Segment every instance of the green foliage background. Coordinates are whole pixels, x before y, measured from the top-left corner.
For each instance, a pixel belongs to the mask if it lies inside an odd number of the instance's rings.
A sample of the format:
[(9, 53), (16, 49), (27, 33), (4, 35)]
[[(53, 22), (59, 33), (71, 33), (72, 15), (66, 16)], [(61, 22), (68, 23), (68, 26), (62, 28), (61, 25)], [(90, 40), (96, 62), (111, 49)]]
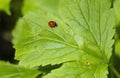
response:
[[(22, 9), (21, 11), (23, 15), (23, 17), (19, 19), (14, 30), (13, 31), (13, 39), (12, 41), (16, 50), (15, 59), (19, 60), (19, 61), (18, 65), (12, 65), (4, 62), (0, 62), (0, 71), (3, 73), (0, 73), (0, 78), (19, 78), (25, 78), (80, 78), (120, 78), (119, 72), (120, 72), (119, 66), (120, 48), (119, 34), (120, 16), (120, 0), (117, 0), (113, 2), (110, 0), (24, 0)], [(48, 22), (52, 20), (57, 23), (57, 27), (53, 28), (49, 28)], [(5, 10), (8, 14), (10, 14), (8, 9), (9, 7), (7, 4), (7, 7), (1, 7), (1, 10)], [(116, 31), (115, 33), (115, 29), (116, 27)], [(4, 69), (1, 67), (5, 67)]]
[(0, 10), (4, 10), (8, 15), (12, 14), (10, 12), (10, 8), (9, 4), (11, 0), (0, 0)]

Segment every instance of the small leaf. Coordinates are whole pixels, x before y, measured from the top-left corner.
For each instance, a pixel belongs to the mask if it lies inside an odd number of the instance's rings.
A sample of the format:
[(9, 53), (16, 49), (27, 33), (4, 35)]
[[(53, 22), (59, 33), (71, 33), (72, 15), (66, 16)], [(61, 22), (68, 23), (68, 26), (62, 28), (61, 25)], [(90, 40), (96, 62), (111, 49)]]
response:
[(35, 78), (38, 74), (39, 76), (40, 72), (34, 69), (30, 69), (22, 67), (16, 65), (8, 64), (10, 63), (0, 62), (0, 78)]
[(10, 8), (10, 1), (12, 0), (0, 0), (0, 10), (4, 10), (8, 15), (11, 15)]

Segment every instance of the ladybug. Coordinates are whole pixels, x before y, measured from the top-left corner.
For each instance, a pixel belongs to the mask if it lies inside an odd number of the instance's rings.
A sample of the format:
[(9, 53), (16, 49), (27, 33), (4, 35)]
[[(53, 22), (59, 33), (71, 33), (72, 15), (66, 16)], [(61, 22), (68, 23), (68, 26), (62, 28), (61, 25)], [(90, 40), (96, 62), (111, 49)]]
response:
[(57, 27), (57, 23), (54, 21), (49, 21), (48, 23), (49, 27), (53, 28), (56, 27)]

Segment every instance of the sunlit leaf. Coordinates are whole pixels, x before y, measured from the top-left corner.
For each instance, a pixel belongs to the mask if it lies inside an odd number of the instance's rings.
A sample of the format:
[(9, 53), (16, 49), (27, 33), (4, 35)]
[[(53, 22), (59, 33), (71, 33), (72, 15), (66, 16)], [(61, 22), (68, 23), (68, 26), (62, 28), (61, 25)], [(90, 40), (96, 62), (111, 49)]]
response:
[[(111, 4), (110, 0), (61, 0), (59, 8), (62, 19), (54, 15), (54, 13), (44, 10), (40, 9), (36, 11), (32, 12), (30, 12), (26, 15), (18, 22), (17, 26), (13, 32), (14, 39), (13, 40), (14, 46), (16, 50), (16, 59), (20, 60), (19, 65), (21, 65), (27, 67), (34, 67), (42, 65), (56, 64), (60, 64), (63, 63), (63, 66), (53, 71), (44, 77), (51, 78), (107, 78), (108, 70), (108, 63), (111, 55), (112, 47), (114, 41), (112, 40), (114, 33), (114, 16), (113, 9), (110, 8)], [(53, 28), (49, 27), (48, 22), (51, 21), (55, 21), (57, 25), (57, 27)], [(58, 73), (60, 74), (56, 76), (55, 74), (59, 74)]]

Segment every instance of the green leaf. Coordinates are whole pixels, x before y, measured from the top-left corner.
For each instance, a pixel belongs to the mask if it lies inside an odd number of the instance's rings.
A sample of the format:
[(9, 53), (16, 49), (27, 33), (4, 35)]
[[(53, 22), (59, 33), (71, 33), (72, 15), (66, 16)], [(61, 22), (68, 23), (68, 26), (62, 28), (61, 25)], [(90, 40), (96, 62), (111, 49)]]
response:
[[(51, 64), (56, 64), (64, 62), (78, 59), (80, 50), (82, 54), (82, 50), (79, 49), (80, 43), (79, 41), (79, 45), (75, 42), (78, 40), (75, 40), (73, 36), (74, 36), (72, 29), (68, 26), (62, 21), (53, 15), (48, 12), (45, 12), (41, 10), (36, 12), (30, 13), (27, 15), (22, 19), (18, 23), (16, 28), (13, 33), (14, 38), (13, 42), (16, 49), (16, 59), (20, 60), (20, 64), (23, 65), (27, 66), (30, 65), (31, 67), (38, 66), (42, 64), (43, 65)], [(58, 25), (55, 29), (54, 27), (53, 29), (48, 26), (48, 22), (52, 20), (55, 20)], [(80, 39), (79, 36), (76, 36), (76, 38)]]
[(119, 24), (120, 24), (120, 0), (115, 0), (114, 3), (114, 9), (116, 17), (116, 23)]
[(90, 65), (83, 65), (79, 62), (68, 62), (70, 63), (65, 63), (61, 68), (54, 70), (49, 74), (42, 78), (107, 78), (107, 75), (105, 74), (108, 74), (107, 67), (109, 66), (106, 64), (92, 65), (88, 66)]
[[(19, 65), (27, 66), (32, 67), (43, 65), (54, 64), (58, 64), (63, 63), (63, 66), (60, 68), (55, 70), (46, 76), (48, 78), (94, 78), (107, 78), (108, 70), (107, 70), (109, 60), (111, 55), (112, 47), (114, 40), (112, 40), (114, 33), (114, 16), (113, 9), (110, 8), (111, 2), (108, 0), (61, 0), (59, 8), (62, 19), (58, 18), (53, 14), (48, 11), (44, 10), (38, 10), (34, 12), (31, 12), (23, 17), (18, 23), (17, 26), (13, 32), (14, 39), (13, 40), (14, 46), (16, 50), (16, 59), (20, 60)], [(53, 28), (49, 28), (48, 22), (52, 20), (57, 23), (57, 27)], [(55, 73), (56, 74), (59, 74), (58, 73), (60, 74), (56, 77)], [(72, 75), (67, 75), (70, 74)]]
[(39, 76), (40, 72), (34, 69), (30, 69), (22, 67), (16, 65), (8, 64), (10, 63), (0, 62), (0, 78), (35, 78), (38, 74)]
[(41, 8), (49, 12), (51, 12), (55, 14), (56, 15), (58, 15), (58, 12), (57, 14), (59, 0), (24, 0), (24, 5), (22, 9), (22, 11), (23, 15), (29, 12), (30, 11), (31, 11)]
[(0, 10), (4, 10), (8, 15), (11, 15), (10, 8), (10, 1), (12, 0), (0, 0)]
[[(70, 1), (66, 0), (65, 1), (61, 1), (61, 4), (60, 11), (64, 21), (69, 24), (72, 28), (73, 29), (77, 32), (78, 29), (79, 35), (80, 36), (81, 36), (87, 41), (83, 41), (87, 44), (88, 47), (90, 44), (90, 47), (96, 47), (100, 50), (98, 52), (96, 51), (98, 55), (99, 52), (101, 56), (105, 58), (109, 59), (109, 58), (111, 54), (111, 47), (113, 43), (113, 40), (111, 40), (114, 34), (113, 25), (114, 27), (114, 14), (112, 9), (110, 9), (111, 2), (108, 0), (100, 1), (102, 0), (95, 0), (97, 1), (91, 0), (74, 0)], [(93, 50), (95, 50), (94, 48)]]
[[(85, 49), (84, 50), (88, 56), (84, 57), (85, 55), (82, 57), (81, 56), (81, 61), (73, 62), (69, 62), (64, 64), (61, 68), (54, 70), (49, 74), (44, 77), (45, 78), (94, 78), (107, 78), (108, 70), (108, 66), (106, 61), (108, 61), (111, 55), (111, 47), (113, 43), (112, 39), (114, 32), (113, 28), (114, 24), (114, 19), (112, 10), (110, 10), (110, 5), (108, 0), (75, 0), (71, 1), (67, 0), (62, 0), (61, 3), (60, 11), (63, 18), (69, 25), (69, 26), (73, 27), (74, 30), (80, 32), (80, 35), (84, 37), (84, 40), (86, 40), (87, 44)], [(95, 48), (96, 46), (98, 49), (97, 51)], [(99, 57), (95, 57), (98, 56), (99, 54)], [(80, 30), (77, 29), (79, 28)], [(97, 58), (102, 58), (100, 59)], [(86, 67), (85, 65), (86, 62)]]

